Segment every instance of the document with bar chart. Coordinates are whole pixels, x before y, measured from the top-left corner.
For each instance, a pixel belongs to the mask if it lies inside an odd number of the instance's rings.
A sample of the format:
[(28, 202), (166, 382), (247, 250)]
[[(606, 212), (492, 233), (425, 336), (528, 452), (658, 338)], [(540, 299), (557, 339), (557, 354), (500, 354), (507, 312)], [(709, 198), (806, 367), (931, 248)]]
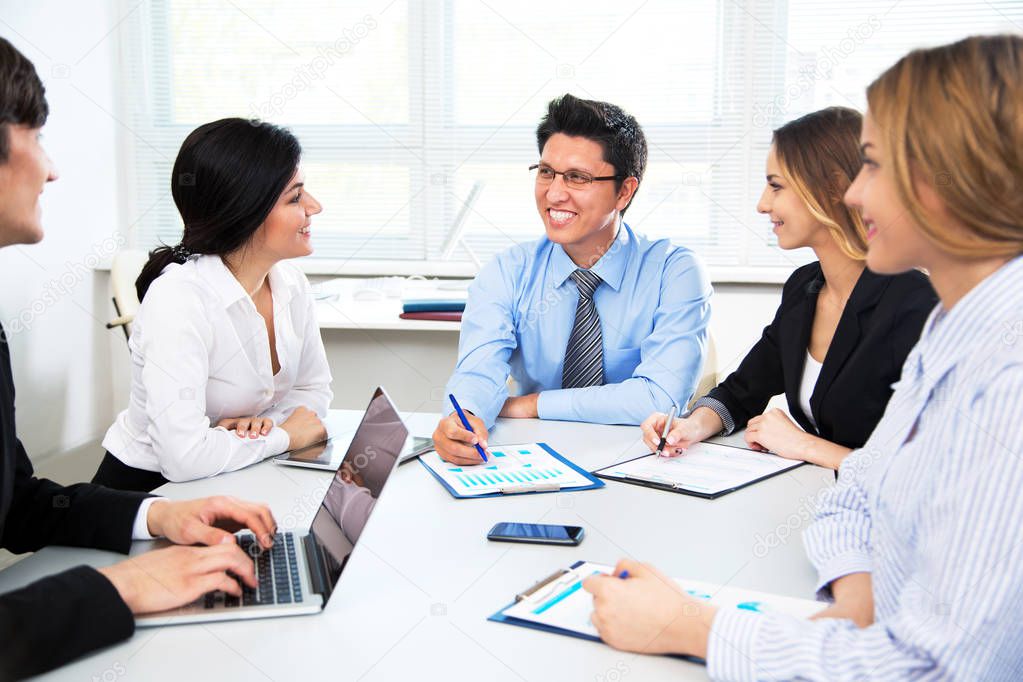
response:
[(472, 466), (456, 465), (443, 461), (434, 451), (423, 455), (418, 459), (434, 477), (456, 498), (473, 498), (524, 493), (555, 492), (566, 490), (582, 490), (603, 487), (604, 483), (562, 456), (545, 443), (508, 444), (490, 447), (491, 456), (488, 462)]

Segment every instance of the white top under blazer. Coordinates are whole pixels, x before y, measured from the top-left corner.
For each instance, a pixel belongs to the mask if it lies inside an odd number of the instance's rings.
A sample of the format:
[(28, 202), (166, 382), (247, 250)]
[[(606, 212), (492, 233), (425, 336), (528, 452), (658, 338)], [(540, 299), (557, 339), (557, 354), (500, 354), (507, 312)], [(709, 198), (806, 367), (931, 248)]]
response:
[[(129, 407), (118, 415), (103, 441), (103, 446), (123, 463), (141, 469), (161, 472), (169, 481), (188, 481), (238, 469), (289, 449), (289, 435), (279, 426), (297, 406), (305, 406), (324, 418), (332, 397), (330, 372), (315, 315), (315, 305), (307, 278), (295, 265), (280, 261), (269, 272), (279, 372), (273, 375), (266, 324), (251, 298), (218, 256), (197, 256), (182, 264), (170, 264), (151, 285), (133, 322), (129, 348), (131, 352), (132, 377)], [(275, 425), (266, 437), (243, 438), (215, 425), (223, 418), (269, 416)]]
[(807, 349), (806, 355), (799, 393), (799, 404), (808, 420), (816, 429), (816, 423), (811, 410), (810, 401), (822, 369), (822, 364), (814, 359)]

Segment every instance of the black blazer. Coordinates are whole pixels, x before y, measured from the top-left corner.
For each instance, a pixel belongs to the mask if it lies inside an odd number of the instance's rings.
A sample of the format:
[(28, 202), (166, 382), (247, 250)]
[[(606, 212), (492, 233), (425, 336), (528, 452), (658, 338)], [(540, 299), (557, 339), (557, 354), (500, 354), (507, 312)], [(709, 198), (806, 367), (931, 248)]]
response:
[(825, 281), (818, 261), (797, 269), (785, 284), (776, 317), (736, 370), (708, 394), (728, 408), (737, 428), (744, 428), (749, 419), (762, 413), (773, 395), (785, 393), (790, 413), (804, 430), (851, 449), (861, 447), (878, 423), (892, 393), (891, 385), (899, 379), (905, 358), (920, 336), (923, 325), (938, 299), (927, 277), (916, 270), (893, 276), (881, 276), (865, 270), (857, 282), (837, 326), (809, 403), (817, 428), (813, 427), (800, 406), (799, 393), (818, 295)]
[[(33, 468), (15, 431), (14, 388), (7, 337), (0, 326), (0, 546), (18, 554), (53, 544), (90, 547), (125, 552), (130, 548), (133, 523), (140, 503), (148, 495), (115, 491), (85, 483), (65, 487), (33, 476)], [(84, 565), (37, 581), (25, 587), (0, 596), (0, 680), (17, 679), (50, 670), (89, 651), (127, 638), (134, 632), (134, 617), (111, 583), (97, 571)]]

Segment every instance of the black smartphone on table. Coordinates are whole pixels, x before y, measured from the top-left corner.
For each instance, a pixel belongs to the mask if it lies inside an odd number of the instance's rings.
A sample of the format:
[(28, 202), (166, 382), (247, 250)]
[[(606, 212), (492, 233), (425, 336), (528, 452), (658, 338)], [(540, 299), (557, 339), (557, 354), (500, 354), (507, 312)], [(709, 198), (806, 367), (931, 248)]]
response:
[(494, 525), (487, 535), (487, 540), (496, 541), (564, 545), (579, 545), (584, 537), (584, 531), (582, 527), (576, 526), (506, 522), (501, 522)]

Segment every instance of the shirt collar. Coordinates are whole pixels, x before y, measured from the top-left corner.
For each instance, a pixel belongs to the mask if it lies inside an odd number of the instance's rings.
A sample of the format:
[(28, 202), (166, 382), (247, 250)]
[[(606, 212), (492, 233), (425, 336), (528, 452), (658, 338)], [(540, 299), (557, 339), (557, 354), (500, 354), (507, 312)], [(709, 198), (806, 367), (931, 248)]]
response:
[(214, 255), (200, 255), (196, 261), (196, 267), (199, 277), (204, 280), (211, 290), (221, 301), (222, 305), (226, 308), (240, 300), (249, 297), (247, 293), (223, 262), (220, 256)]
[[(635, 239), (631, 229), (623, 220), (615, 240), (597, 262), (589, 268), (614, 290), (619, 292), (629, 259), (629, 252), (633, 247)], [(552, 281), (555, 287), (561, 287), (573, 272), (579, 268), (565, 252), (560, 244), (554, 244), (551, 264), (552, 276)]]
[[(248, 294), (239, 282), (226, 266), (220, 256), (210, 255), (201, 255), (196, 260), (196, 266), (198, 274), (209, 286), (212, 292), (216, 294), (225, 308), (230, 306), (241, 300), (250, 298)], [(290, 302), (296, 292), (294, 284), (281, 270), (280, 264), (274, 264), (269, 273), (269, 280), (275, 308)]]
[(997, 354), (1015, 342), (1020, 330), (1015, 328), (1023, 305), (1019, 293), (1023, 288), (1023, 255), (1010, 261), (979, 283), (948, 311), (944, 310), (939, 302), (925, 324), (919, 345), (921, 369), (924, 375), (923, 382), (929, 390), (954, 366), (965, 357), (982, 353), (988, 356)]

